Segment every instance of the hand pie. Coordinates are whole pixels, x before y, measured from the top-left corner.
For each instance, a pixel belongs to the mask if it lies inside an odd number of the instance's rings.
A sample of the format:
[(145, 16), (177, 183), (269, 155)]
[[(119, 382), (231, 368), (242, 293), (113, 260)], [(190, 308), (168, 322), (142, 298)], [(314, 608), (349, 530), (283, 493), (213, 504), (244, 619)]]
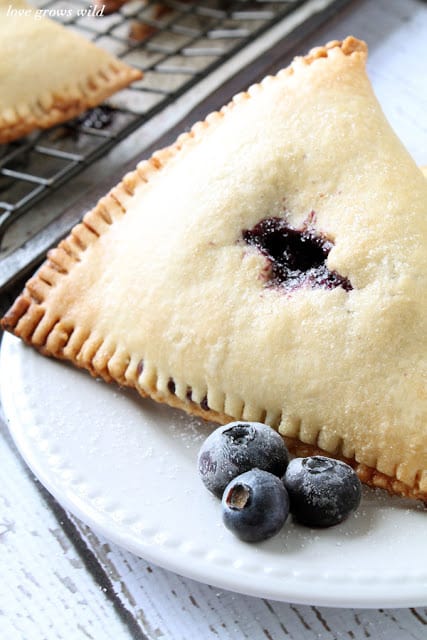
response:
[(277, 428), (297, 455), (320, 451), (352, 462), (364, 482), (400, 494), (427, 500), (427, 185), (424, 177), (390, 128), (374, 96), (365, 72), (366, 44), (353, 38), (316, 48), (284, 70), (235, 97), (231, 103), (182, 135), (172, 147), (160, 151), (121, 181), (51, 253), (3, 320), (3, 326), (45, 354), (69, 360), (96, 376), (138, 389), (140, 394), (218, 422), (240, 419), (263, 421)]
[(0, 77), (1, 81), (0, 104), (0, 143), (5, 143), (23, 136), (37, 128), (47, 128), (72, 118), (89, 108), (96, 106), (113, 93), (142, 77), (140, 71), (131, 68), (98, 47), (71, 31), (47, 18), (21, 0), (0, 0)]

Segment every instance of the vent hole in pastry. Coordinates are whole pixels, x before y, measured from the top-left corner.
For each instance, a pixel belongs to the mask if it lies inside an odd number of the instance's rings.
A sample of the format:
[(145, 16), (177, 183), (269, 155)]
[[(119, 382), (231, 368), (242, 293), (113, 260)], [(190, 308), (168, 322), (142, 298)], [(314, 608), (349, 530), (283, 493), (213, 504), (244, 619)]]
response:
[(348, 291), (352, 289), (350, 281), (336, 272), (328, 269), (326, 265), (326, 260), (333, 245), (331, 241), (315, 231), (310, 224), (315, 214), (311, 214), (301, 228), (295, 228), (289, 225), (285, 219), (277, 217), (271, 217), (262, 220), (250, 230), (243, 231), (243, 238), (246, 243), (257, 248), (267, 259), (269, 263), (269, 270), (265, 275), (268, 285), (285, 287), (291, 290), (301, 287), (322, 288), (331, 289), (337, 287), (341, 287)]

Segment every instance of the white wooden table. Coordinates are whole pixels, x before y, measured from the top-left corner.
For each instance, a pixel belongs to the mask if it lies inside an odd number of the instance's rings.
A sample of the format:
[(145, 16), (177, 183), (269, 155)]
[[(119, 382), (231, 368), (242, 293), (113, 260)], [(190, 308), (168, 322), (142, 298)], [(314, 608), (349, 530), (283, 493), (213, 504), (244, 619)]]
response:
[[(426, 607), (386, 610), (337, 609), (294, 605), (239, 595), (194, 582), (147, 563), (94, 534), (87, 526), (65, 511), (34, 478), (20, 458), (8, 433), (4, 417), (0, 417), (0, 638), (5, 640), (108, 639), (159, 639), (184, 640), (188, 638), (272, 640), (285, 639), (306, 640), (323, 639), (424, 640), (427, 636), (427, 594)], [(427, 164), (427, 5), (419, 0), (361, 0), (301, 47), (301, 54), (310, 46), (352, 34), (367, 40), (370, 47), (369, 72), (378, 96), (390, 121), (419, 164)]]

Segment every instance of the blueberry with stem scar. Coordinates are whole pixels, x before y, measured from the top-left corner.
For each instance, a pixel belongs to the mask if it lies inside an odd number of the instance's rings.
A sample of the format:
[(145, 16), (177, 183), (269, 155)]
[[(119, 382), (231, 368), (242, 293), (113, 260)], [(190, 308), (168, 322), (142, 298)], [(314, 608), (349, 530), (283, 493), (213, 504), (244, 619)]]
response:
[(282, 437), (273, 429), (265, 424), (254, 422), (239, 422), (230, 423), (217, 429), (209, 435), (201, 447), (198, 457), (198, 468), (199, 474), (207, 489), (220, 499), (227, 484), (236, 476), (255, 467), (269, 472), (279, 477), (283, 477), (289, 458), (287, 449)]
[(341, 461), (322, 456), (312, 456), (304, 458), (295, 458), (288, 465), (283, 481), (289, 495), (292, 515), (297, 522), (310, 527), (328, 527), (339, 523), (346, 519), (350, 513), (358, 507), (361, 499), (361, 483), (354, 470), (347, 464)]
[(246, 542), (257, 542), (265, 540), (277, 534), (283, 526), (289, 514), (289, 502), (288, 495), (280, 478), (268, 472), (255, 468), (236, 477), (226, 486), (222, 500), (223, 522), (228, 529), (240, 539)]

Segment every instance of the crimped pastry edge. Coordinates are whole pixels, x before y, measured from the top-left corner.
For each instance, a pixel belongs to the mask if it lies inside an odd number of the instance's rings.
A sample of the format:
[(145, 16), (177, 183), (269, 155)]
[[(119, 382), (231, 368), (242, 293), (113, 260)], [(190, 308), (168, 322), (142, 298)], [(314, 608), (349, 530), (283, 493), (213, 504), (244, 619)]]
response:
[[(71, 119), (88, 109), (97, 106), (110, 96), (143, 76), (142, 72), (126, 65), (117, 60), (105, 65), (97, 70), (96, 74), (88, 75), (77, 85), (60, 94), (52, 92), (48, 95), (38, 96), (34, 99), (33, 103), (28, 105), (16, 105), (9, 109), (7, 113), (0, 114), (0, 144), (11, 142), (26, 135), (35, 129), (46, 129)], [(48, 108), (43, 103), (52, 105)]]
[[(354, 469), (362, 483), (372, 488), (384, 490), (389, 494), (422, 501), (427, 505), (427, 493), (407, 485), (396, 478), (387, 475), (374, 468), (359, 462), (354, 458), (345, 457), (337, 452), (327, 451), (315, 445), (303, 442), (295, 438), (283, 436), (285, 442), (289, 451), (293, 456), (300, 457), (319, 455), (335, 458), (347, 463)], [(226, 424), (232, 421), (241, 419), (241, 417), (231, 416), (211, 410), (205, 410), (195, 403), (182, 401), (171, 394), (168, 397), (151, 395), (152, 399), (163, 404), (167, 404), (174, 408), (182, 410), (188, 414), (197, 416), (211, 422)]]
[[(131, 354), (115, 351), (102, 350), (104, 355), (99, 356), (104, 340), (83, 332), (77, 327), (66, 326), (58, 317), (43, 326), (45, 314), (42, 304), (47, 292), (80, 258), (87, 246), (96, 240), (115, 220), (126, 213), (126, 205), (138, 186), (147, 182), (183, 149), (199, 140), (206, 128), (210, 128), (220, 121), (231, 108), (283, 74), (294, 74), (294, 64), (313, 64), (318, 59), (328, 57), (330, 51), (339, 48), (344, 55), (366, 55), (367, 47), (363, 42), (350, 36), (343, 41), (332, 41), (324, 46), (313, 49), (303, 58), (298, 58), (288, 67), (273, 77), (269, 76), (246, 91), (238, 94), (218, 112), (210, 113), (204, 121), (196, 123), (189, 132), (182, 134), (172, 146), (156, 151), (150, 159), (142, 162), (102, 199), (55, 249), (51, 250), (46, 261), (28, 282), (24, 290), (1, 321), (2, 328), (18, 336), (45, 355), (70, 360), (77, 366), (87, 369), (93, 376), (101, 377), (108, 382), (114, 381), (124, 386), (135, 388), (139, 394), (210, 421), (223, 424), (232, 420), (245, 419), (245, 404), (233, 415), (212, 409), (207, 405), (208, 389), (202, 403), (181, 399), (167, 388), (157, 386), (155, 367), (150, 363), (151, 373), (149, 382), (141, 383), (141, 377), (138, 373), (139, 362), (133, 361)], [(394, 476), (389, 476), (356, 460), (347, 458), (334, 451), (325, 451), (313, 444), (284, 436), (291, 452), (296, 455), (322, 454), (345, 460), (356, 470), (362, 482), (370, 486), (384, 489), (390, 493), (421, 500), (427, 501), (427, 493), (418, 488), (421, 473), (417, 473), (415, 486), (409, 486)], [(266, 422), (266, 411), (259, 410), (257, 418)], [(277, 418), (272, 426), (277, 427), (280, 422)], [(174, 386), (174, 381), (169, 377), (169, 383)]]

